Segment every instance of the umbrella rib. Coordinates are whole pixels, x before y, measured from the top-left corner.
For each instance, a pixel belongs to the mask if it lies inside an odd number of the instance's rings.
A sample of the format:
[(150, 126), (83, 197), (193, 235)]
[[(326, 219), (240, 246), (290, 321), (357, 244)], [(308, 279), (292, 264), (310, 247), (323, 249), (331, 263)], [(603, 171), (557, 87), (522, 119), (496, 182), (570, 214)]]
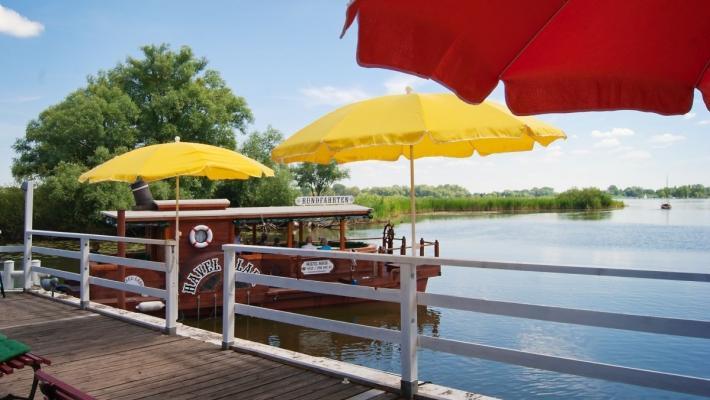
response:
[[(503, 76), (507, 71), (510, 67), (522, 54), (536, 39), (541, 33), (557, 16), (565, 7), (569, 4), (570, 0), (566, 0), (562, 5), (545, 23), (528, 41), (517, 53), (498, 75), (498, 79), (501, 80)], [(507, 97), (506, 102), (507, 104)]]

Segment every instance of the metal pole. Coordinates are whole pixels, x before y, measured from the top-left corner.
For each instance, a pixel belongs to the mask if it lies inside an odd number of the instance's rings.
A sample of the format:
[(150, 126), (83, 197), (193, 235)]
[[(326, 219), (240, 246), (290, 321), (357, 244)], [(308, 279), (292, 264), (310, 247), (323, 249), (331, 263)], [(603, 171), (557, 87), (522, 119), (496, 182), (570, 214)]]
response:
[(232, 249), (224, 249), (224, 256), (223, 281), (223, 303), (222, 316), (223, 334), (222, 349), (228, 349), (234, 344), (235, 304), (235, 291), (236, 287), (235, 282), (235, 251)]
[(90, 283), (89, 285), (90, 269), (89, 257), (90, 249), (90, 243), (89, 239), (82, 238), (80, 241), (80, 307), (83, 309), (88, 309), (90, 302)]
[(178, 175), (176, 178), (176, 204), (175, 211), (176, 209), (175, 230), (175, 238), (176, 244), (178, 250), (176, 254), (179, 259), (179, 242), (180, 238), (179, 219), (179, 206), (180, 190), (179, 188), (180, 178)]
[(417, 245), (416, 244), (416, 234), (415, 230), (416, 220), (416, 210), (415, 195), (414, 172), (414, 160), (413, 145), (409, 146), (410, 181), (410, 197), (411, 219), (411, 236), (412, 250), (411, 252), (412, 256), (416, 256)]
[(416, 278), (416, 264), (402, 264), (400, 267), (400, 304), (401, 326), (401, 394), (406, 399), (412, 399), (417, 392), (418, 374), (417, 345), (418, 341), (417, 308), (416, 289), (417, 285)]
[(26, 181), (22, 186), (25, 192), (25, 204), (24, 227), (24, 249), (23, 272), (23, 288), (26, 292), (32, 288), (31, 274), (32, 248), (32, 235), (28, 232), (32, 230), (33, 220), (33, 188), (34, 186), (32, 181)]
[(166, 322), (165, 333), (171, 335), (175, 335), (178, 313), (178, 292), (179, 266), (177, 252), (177, 244), (173, 245), (165, 245), (165, 254), (166, 274), (165, 279), (166, 283), (165, 288), (167, 294), (166, 303), (165, 318)]

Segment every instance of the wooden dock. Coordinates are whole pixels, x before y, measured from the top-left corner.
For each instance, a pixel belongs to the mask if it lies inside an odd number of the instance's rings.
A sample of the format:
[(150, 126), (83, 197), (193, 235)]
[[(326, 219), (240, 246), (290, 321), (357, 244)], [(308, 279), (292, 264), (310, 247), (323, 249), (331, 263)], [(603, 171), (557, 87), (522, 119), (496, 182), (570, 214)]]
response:
[[(224, 351), (218, 346), (183, 336), (169, 336), (153, 330), (29, 294), (13, 293), (4, 299), (0, 298), (0, 332), (31, 346), (33, 352), (52, 360), (52, 365), (43, 369), (58, 378), (100, 399), (190, 399), (195, 398), (212, 399), (231, 398), (254, 399), (331, 399), (372, 400), (397, 399), (398, 395), (331, 376), (232, 350)], [(27, 368), (0, 378), (0, 398), (9, 393), (22, 396), (27, 395), (32, 381), (32, 369)]]

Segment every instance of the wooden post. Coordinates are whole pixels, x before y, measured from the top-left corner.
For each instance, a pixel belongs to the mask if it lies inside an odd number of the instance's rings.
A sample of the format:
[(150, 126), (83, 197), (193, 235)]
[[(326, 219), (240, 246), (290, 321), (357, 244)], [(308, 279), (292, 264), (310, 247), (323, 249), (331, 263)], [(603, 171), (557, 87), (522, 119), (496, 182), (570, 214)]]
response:
[(90, 286), (89, 282), (90, 272), (90, 264), (89, 260), (90, 248), (90, 243), (89, 239), (81, 238), (80, 241), (80, 307), (83, 309), (88, 309), (90, 302)]
[(421, 238), (420, 241), (419, 255), (422, 256), (424, 256), (424, 250), (425, 242), (423, 238)]
[[(125, 210), (117, 210), (117, 236), (124, 237), (126, 236), (126, 219)], [(117, 300), (117, 306), (121, 309), (126, 309), (125, 302), (126, 295), (124, 291), (118, 291)], [(126, 258), (126, 242), (117, 242), (117, 257)], [(118, 280), (121, 282), (125, 282), (126, 272), (125, 266), (121, 265), (118, 265)]]
[(434, 255), (435, 257), (439, 257), (440, 253), (439, 242), (438, 240), (435, 240), (434, 245)]
[(303, 225), (304, 223), (303, 221), (299, 221), (298, 236), (298, 244), (299, 246), (304, 243), (304, 229)]
[(340, 219), (339, 230), (339, 236), (340, 234), (339, 241), (339, 246), (341, 251), (345, 250), (346, 249), (345, 230), (346, 224), (346, 220), (344, 219)]
[(257, 229), (256, 224), (252, 224), (252, 245), (256, 245), (257, 243)]
[(25, 204), (24, 227), (24, 248), (23, 271), (23, 290), (27, 291), (32, 288), (31, 273), (32, 249), (32, 234), (28, 232), (32, 230), (33, 220), (33, 181), (26, 181), (22, 186), (25, 193)]
[(290, 248), (294, 247), (293, 239), (294, 227), (293, 221), (289, 221), (287, 225), (287, 247)]
[(407, 237), (403, 236), (401, 242), (400, 254), (402, 255), (406, 255), (406, 238)]
[(406, 399), (412, 399), (417, 392), (418, 374), (417, 348), (418, 344), (417, 305), (416, 292), (417, 294), (416, 269), (416, 264), (402, 264), (400, 267), (400, 294), (401, 336), (401, 395)]
[(235, 250), (227, 248), (224, 252), (223, 285), (222, 326), (223, 334), (222, 345), (222, 349), (226, 350), (231, 348), (234, 342), (235, 314), (235, 291), (236, 287), (235, 282)]

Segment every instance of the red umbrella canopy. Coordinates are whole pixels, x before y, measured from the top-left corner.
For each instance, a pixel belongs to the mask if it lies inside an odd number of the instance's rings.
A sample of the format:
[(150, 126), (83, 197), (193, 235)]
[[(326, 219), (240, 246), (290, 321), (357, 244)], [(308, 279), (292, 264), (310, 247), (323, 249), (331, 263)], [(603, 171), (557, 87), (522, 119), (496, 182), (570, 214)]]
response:
[(481, 103), (502, 79), (505, 84), (506, 103), (515, 114), (524, 115), (543, 113), (630, 109), (669, 115), (687, 113), (692, 105), (694, 87), (700, 89), (710, 111), (710, 0), (387, 0), (354, 0), (348, 8), (343, 34), (357, 17), (359, 25), (357, 59), (361, 66), (389, 68), (436, 80), (468, 102)]

